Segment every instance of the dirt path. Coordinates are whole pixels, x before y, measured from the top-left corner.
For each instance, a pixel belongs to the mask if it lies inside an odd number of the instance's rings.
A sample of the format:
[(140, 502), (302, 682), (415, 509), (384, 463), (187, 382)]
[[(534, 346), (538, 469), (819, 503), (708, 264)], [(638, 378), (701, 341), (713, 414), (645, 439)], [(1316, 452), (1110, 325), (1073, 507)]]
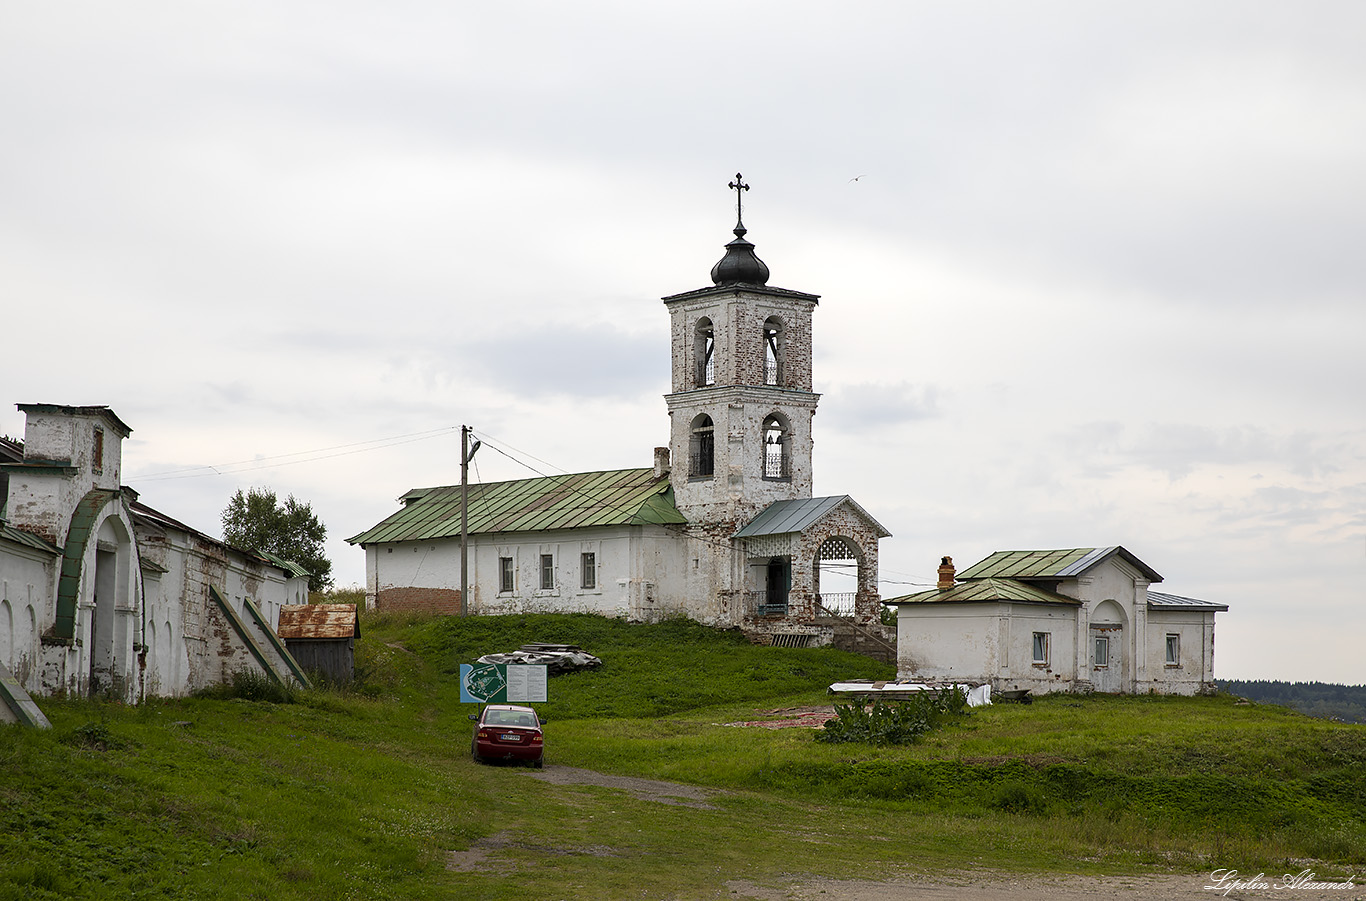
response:
[(548, 766), (544, 770), (527, 774), (540, 780), (562, 785), (580, 784), (598, 786), (622, 790), (641, 800), (654, 801), (659, 803), (703, 809), (714, 809), (707, 799), (722, 792), (665, 781), (608, 775), (589, 770), (565, 766)]

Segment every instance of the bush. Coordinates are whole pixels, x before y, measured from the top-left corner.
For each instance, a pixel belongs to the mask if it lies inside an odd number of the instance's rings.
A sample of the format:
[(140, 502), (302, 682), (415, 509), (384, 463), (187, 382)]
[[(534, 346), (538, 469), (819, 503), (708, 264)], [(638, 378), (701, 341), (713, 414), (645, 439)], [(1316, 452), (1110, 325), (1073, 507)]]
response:
[(997, 787), (991, 800), (991, 805), (995, 808), (1003, 811), (1022, 814), (1043, 815), (1047, 813), (1049, 805), (1045, 794), (1039, 786), (1019, 780), (1012, 780)]
[(952, 688), (933, 693), (925, 691), (905, 701), (874, 701), (870, 708), (861, 701), (835, 707), (837, 718), (827, 722), (816, 736), (817, 740), (830, 743), (860, 742), (878, 745), (897, 745), (914, 743), (922, 735), (938, 727), (947, 717), (965, 715), (966, 697), (962, 689)]
[(84, 749), (104, 751), (121, 745), (112, 735), (105, 724), (94, 722), (88, 722), (72, 730), (74, 731), (63, 739), (67, 744)]

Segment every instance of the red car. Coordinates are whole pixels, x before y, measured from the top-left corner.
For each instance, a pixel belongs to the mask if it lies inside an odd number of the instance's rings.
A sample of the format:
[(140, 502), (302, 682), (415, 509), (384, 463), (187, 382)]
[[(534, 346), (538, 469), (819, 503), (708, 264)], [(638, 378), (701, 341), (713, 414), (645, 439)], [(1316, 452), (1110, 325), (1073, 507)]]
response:
[(470, 719), (477, 722), (471, 748), (473, 759), (477, 762), (497, 760), (511, 760), (527, 762), (537, 769), (543, 767), (543, 736), (541, 720), (532, 708), (520, 706), (491, 704), (486, 706), (480, 715), (471, 714)]

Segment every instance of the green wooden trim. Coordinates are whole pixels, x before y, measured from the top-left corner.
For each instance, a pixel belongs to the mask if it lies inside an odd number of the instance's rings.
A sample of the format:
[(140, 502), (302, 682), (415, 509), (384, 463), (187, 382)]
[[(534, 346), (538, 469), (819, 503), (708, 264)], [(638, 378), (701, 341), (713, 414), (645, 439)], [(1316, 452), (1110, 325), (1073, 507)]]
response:
[(81, 499), (73, 513), (65, 542), (59, 582), (53, 636), (60, 639), (74, 640), (76, 612), (84, 558), (95, 522), (106, 505), (121, 496), (117, 490), (93, 489)]
[(0, 472), (13, 473), (50, 473), (69, 476), (78, 474), (80, 469), (71, 465), (69, 461), (35, 461), (0, 464)]
[(312, 687), (307, 677), (281, 640), (275, 630), (271, 628), (269, 624), (251, 599), (245, 597), (244, 602), (247, 609), (262, 629), (267, 639), (279, 654), (301, 686), (307, 689)]

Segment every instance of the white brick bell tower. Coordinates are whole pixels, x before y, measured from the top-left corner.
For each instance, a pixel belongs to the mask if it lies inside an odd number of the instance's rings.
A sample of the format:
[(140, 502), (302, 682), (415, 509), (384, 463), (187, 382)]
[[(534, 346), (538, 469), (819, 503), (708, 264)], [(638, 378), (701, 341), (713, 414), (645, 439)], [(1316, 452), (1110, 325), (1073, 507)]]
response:
[(662, 298), (671, 315), (672, 392), (665, 396), (671, 420), (672, 485), (677, 508), (695, 524), (742, 524), (775, 501), (808, 498), (812, 495), (812, 422), (820, 396), (812, 391), (812, 315), (819, 298), (815, 295), (768, 286), (769, 269), (755, 254), (742, 222), (741, 197), (749, 188), (738, 174), (729, 187), (737, 192), (737, 225), (723, 257), (711, 270), (713, 286)]

